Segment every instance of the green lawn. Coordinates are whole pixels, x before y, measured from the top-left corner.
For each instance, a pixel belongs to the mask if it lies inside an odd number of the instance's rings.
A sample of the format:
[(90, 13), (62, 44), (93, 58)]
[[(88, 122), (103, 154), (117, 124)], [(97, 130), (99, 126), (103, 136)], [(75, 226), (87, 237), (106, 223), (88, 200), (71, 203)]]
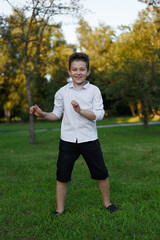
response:
[[(12, 125), (0, 124), (1, 131), (0, 138), (0, 239), (3, 240), (109, 240), (160, 240), (160, 188), (159, 184), (160, 176), (160, 125), (154, 125), (145, 130), (143, 126), (122, 127), (98, 129), (99, 137), (105, 161), (109, 171), (110, 177), (110, 183), (111, 201), (121, 209), (112, 215), (104, 209), (100, 193), (96, 181), (92, 180), (87, 167), (81, 156), (78, 160), (75, 165), (72, 177), (72, 181), (68, 184), (68, 192), (66, 202), (66, 210), (65, 214), (61, 216), (57, 216), (52, 220), (50, 216), (51, 210), (56, 208), (56, 182), (55, 175), (60, 131), (36, 132), (37, 145), (29, 145), (29, 137), (28, 133), (6, 133), (18, 130), (23, 130), (28, 129), (28, 124), (10, 124)], [(59, 128), (61, 123), (45, 123), (41, 122), (36, 124), (36, 128)]]

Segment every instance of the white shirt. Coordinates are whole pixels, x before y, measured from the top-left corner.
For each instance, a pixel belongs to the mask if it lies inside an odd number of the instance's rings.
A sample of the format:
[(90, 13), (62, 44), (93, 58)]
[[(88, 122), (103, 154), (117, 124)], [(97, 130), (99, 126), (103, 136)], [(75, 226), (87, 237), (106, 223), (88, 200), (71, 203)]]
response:
[[(103, 102), (101, 94), (99, 88), (87, 82), (81, 89), (77, 90), (72, 82), (67, 84), (63, 87), (58, 90), (55, 95), (54, 106), (53, 113), (60, 119), (63, 113), (62, 125), (61, 123), (61, 139), (65, 141), (72, 142), (76, 142), (80, 143), (85, 142), (96, 140), (98, 137), (97, 132), (96, 121), (102, 120), (104, 116)], [(71, 104), (72, 99), (79, 103), (81, 109), (86, 110), (93, 111), (96, 116), (96, 120), (90, 120), (82, 116), (74, 110)]]

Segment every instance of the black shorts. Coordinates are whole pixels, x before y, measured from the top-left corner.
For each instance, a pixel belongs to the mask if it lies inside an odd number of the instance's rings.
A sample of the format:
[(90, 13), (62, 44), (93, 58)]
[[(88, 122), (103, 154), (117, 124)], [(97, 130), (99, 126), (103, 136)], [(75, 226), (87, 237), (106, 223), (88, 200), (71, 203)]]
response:
[(108, 171), (105, 165), (100, 145), (98, 138), (97, 140), (83, 143), (73, 143), (60, 140), (59, 150), (59, 154), (57, 164), (57, 180), (61, 182), (68, 182), (71, 180), (71, 176), (74, 164), (80, 155), (82, 155), (87, 164), (90, 171), (91, 175), (92, 178), (98, 180), (102, 180), (106, 179), (109, 175), (108, 176)]

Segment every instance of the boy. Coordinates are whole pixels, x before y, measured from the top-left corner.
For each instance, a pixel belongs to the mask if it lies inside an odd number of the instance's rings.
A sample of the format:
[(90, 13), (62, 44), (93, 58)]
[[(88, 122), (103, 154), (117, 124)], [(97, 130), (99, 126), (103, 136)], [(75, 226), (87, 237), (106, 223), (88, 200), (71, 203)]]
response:
[(69, 68), (68, 72), (73, 81), (60, 88), (55, 95), (54, 107), (53, 112), (43, 112), (37, 105), (30, 107), (30, 114), (34, 113), (36, 116), (40, 116), (48, 120), (53, 121), (60, 119), (63, 113), (63, 117), (61, 127), (61, 136), (59, 148), (59, 154), (57, 164), (57, 188), (56, 192), (57, 202), (57, 208), (54, 212), (53, 215), (64, 213), (65, 201), (67, 190), (67, 184), (71, 179), (71, 175), (73, 168), (75, 162), (81, 153), (87, 164), (92, 178), (98, 180), (98, 183), (105, 208), (111, 213), (117, 211), (118, 209), (115, 205), (111, 204), (109, 196), (109, 187), (108, 172), (104, 162), (97, 134), (96, 121), (100, 120), (104, 117), (103, 103), (100, 90), (95, 86), (86, 81), (87, 76), (90, 74), (89, 65), (89, 57), (84, 53), (80, 53), (74, 52), (69, 59)]

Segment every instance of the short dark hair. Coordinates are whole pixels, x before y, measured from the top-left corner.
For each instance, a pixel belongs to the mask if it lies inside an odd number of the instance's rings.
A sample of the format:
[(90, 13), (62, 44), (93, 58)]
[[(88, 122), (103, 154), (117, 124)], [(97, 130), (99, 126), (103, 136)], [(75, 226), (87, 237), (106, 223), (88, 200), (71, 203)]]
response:
[(87, 71), (89, 71), (89, 56), (87, 54), (81, 52), (77, 52), (73, 53), (71, 56), (70, 54), (69, 61), (69, 71), (71, 67), (71, 63), (76, 60), (77, 61), (84, 61), (86, 63)]

